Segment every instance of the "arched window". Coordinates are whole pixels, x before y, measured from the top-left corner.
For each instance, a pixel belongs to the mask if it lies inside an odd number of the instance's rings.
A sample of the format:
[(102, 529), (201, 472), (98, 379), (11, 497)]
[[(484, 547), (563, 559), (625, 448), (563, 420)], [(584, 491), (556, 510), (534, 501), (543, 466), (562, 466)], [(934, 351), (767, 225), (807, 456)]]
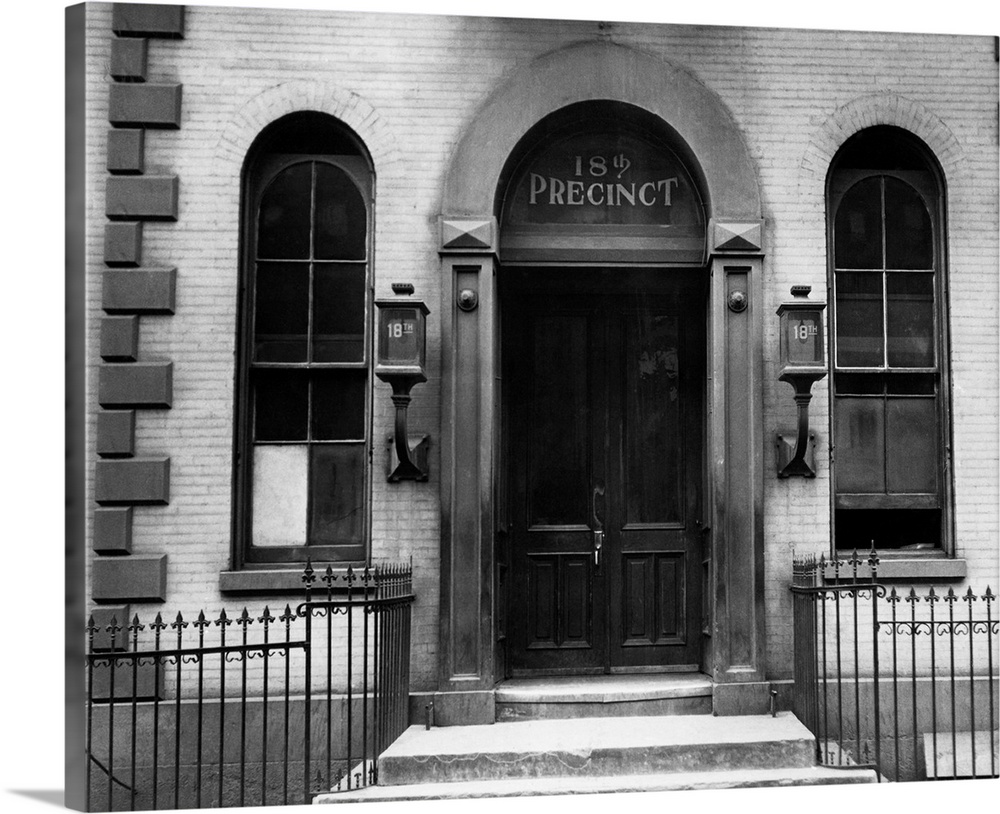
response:
[(839, 549), (868, 548), (914, 550), (948, 547), (947, 397), (942, 186), (929, 154), (919, 141), (899, 128), (879, 126), (860, 132), (845, 143), (833, 161), (828, 186), (832, 331), (833, 449), (835, 547)]
[(368, 335), (371, 243), (372, 170), (355, 138), (332, 118), (317, 112), (290, 115), (271, 126), (256, 140), (244, 169), (244, 241), (237, 399), (236, 530), (238, 566), (311, 561), (360, 561), (366, 557), (370, 391)]

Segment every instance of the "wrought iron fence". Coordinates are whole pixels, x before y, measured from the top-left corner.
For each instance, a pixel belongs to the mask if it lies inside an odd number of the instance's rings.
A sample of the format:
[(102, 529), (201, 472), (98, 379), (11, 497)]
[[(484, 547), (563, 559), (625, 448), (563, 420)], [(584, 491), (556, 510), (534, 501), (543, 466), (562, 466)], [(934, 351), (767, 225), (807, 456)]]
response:
[(214, 621), (201, 612), (189, 623), (180, 613), (169, 623), (160, 612), (152, 623), (142, 624), (136, 614), (128, 625), (113, 618), (105, 628), (88, 622), (87, 679), (86, 789), (88, 810), (138, 810), (308, 803), (318, 792), (353, 789), (378, 782), (377, 757), (408, 725), (410, 626), (412, 573), (410, 565), (379, 565), (335, 574), (329, 566), (321, 576), (308, 565), (303, 574), (304, 600), (275, 617), (267, 606), (259, 616), (221, 612)]
[(873, 549), (863, 560), (856, 551), (850, 558), (798, 558), (793, 566), (795, 673), (794, 711), (816, 736), (819, 762), (831, 766), (870, 766), (878, 771), (880, 780), (935, 779), (998, 775), (997, 711), (997, 641), (996, 596), (988, 586), (981, 594), (969, 587), (965, 594), (931, 588), (920, 596), (914, 588), (899, 590), (878, 582), (879, 557)]

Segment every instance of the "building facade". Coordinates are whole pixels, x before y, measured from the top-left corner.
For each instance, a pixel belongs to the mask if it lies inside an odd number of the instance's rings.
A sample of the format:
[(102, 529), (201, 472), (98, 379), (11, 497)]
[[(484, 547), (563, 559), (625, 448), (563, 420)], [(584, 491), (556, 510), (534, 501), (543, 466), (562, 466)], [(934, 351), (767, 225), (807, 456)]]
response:
[[(98, 620), (144, 612), (280, 602), (299, 591), (306, 561), (340, 570), (386, 560), (413, 562), (412, 692), (432, 694), (442, 724), (492, 721), (494, 688), (510, 676), (694, 670), (712, 677), (719, 714), (762, 710), (770, 686), (792, 678), (792, 556), (878, 550), (882, 577), (910, 586), (996, 584), (998, 526), (998, 71), (996, 38), (228, 8), (87, 4), (87, 595)], [(413, 386), (406, 427), (421, 477), (397, 480), (393, 391), (374, 374), (381, 338), (376, 300), (416, 299), (426, 304), (426, 381)], [(782, 473), (802, 431), (792, 389), (779, 379), (784, 354), (819, 353), (825, 374), (811, 386), (804, 477)], [(826, 303), (822, 321), (780, 330), (777, 312), (793, 286), (810, 286), (809, 301)]]

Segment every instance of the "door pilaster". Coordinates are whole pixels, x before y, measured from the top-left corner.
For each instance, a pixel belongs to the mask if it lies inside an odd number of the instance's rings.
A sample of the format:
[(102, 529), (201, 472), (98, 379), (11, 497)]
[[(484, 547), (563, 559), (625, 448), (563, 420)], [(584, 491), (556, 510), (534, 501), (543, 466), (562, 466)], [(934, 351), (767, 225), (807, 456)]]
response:
[(441, 502), (442, 514), (439, 673), (439, 691), (464, 694), (461, 701), (453, 710), (441, 709), (435, 712), (456, 718), (455, 722), (473, 722), (492, 716), (492, 688), (495, 681), (493, 658), (493, 454), (497, 422), (495, 388), (497, 336), (496, 267), (496, 220), (492, 218), (441, 218), (442, 300), (441, 304), (442, 370)]
[(710, 588), (714, 599), (711, 671), (717, 686), (716, 713), (755, 712), (759, 688), (751, 685), (765, 681), (764, 563), (763, 540), (763, 255), (762, 244), (763, 220), (712, 220), (709, 231), (711, 283), (710, 304), (710, 474), (712, 482), (712, 561)]

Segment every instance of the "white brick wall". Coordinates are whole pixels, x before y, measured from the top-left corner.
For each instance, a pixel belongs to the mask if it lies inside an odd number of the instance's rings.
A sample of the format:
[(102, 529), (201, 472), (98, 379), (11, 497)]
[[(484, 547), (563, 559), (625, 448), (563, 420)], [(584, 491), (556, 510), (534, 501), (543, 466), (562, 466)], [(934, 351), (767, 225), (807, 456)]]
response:
[[(959, 554), (968, 558), (971, 584), (981, 588), (997, 574), (997, 302), (997, 69), (991, 38), (615, 24), (600, 30), (595, 23), (188, 7), (184, 40), (150, 42), (150, 80), (183, 83), (182, 129), (147, 133), (146, 170), (180, 176), (180, 218), (176, 224), (146, 224), (143, 262), (178, 267), (176, 316), (141, 318), (140, 358), (174, 360), (174, 407), (138, 414), (138, 453), (171, 456), (171, 505), (136, 509), (134, 535), (136, 553), (169, 553), (168, 608), (187, 612), (233, 604), (218, 593), (218, 573), (229, 566), (232, 426), (240, 164), (253, 137), (266, 123), (293, 109), (326, 109), (355, 129), (371, 152), (376, 172), (375, 294), (388, 294), (389, 282), (412, 281), (431, 309), (428, 339), (429, 381), (415, 389), (410, 427), (431, 434), (431, 481), (388, 486), (383, 478), (385, 436), (393, 430), (387, 386), (375, 384), (372, 520), (373, 551), (377, 558), (413, 558), (417, 596), (413, 632), (414, 688), (432, 687), (436, 676), (438, 621), (440, 390), (440, 276), (436, 220), (450, 155), (476, 111), (513, 71), (540, 54), (583, 40), (608, 39), (682, 66), (720, 97), (741, 130), (758, 169), (766, 223), (765, 298), (765, 559), (770, 673), (777, 678), (790, 672), (790, 602), (787, 589), (792, 551), (821, 552), (829, 548), (828, 381), (815, 386), (810, 420), (818, 435), (818, 478), (778, 482), (774, 474), (773, 431), (795, 425), (790, 388), (776, 381), (776, 308), (792, 284), (811, 284), (817, 296), (826, 286), (824, 180), (830, 156), (852, 132), (875, 123), (894, 123), (912, 130), (934, 149), (946, 175), (953, 397), (956, 539)], [(96, 337), (100, 318), (110, 6), (93, 5), (88, 13), (88, 236), (90, 340), (90, 404), (95, 404)]]

